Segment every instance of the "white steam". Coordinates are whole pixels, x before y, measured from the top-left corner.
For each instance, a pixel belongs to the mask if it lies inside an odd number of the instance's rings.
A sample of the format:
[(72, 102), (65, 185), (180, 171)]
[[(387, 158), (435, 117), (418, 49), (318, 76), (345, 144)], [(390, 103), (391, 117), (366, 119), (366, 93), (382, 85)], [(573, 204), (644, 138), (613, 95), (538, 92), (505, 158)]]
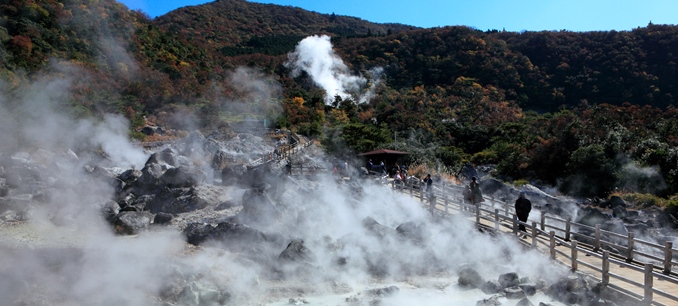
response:
[(233, 89), (234, 93), (229, 99), (221, 103), (221, 111), (229, 113), (233, 116), (247, 116), (256, 118), (260, 118), (273, 113), (279, 114), (282, 108), (278, 100), (282, 94), (282, 89), (279, 83), (270, 76), (266, 76), (260, 71), (252, 68), (244, 67), (238, 67), (227, 75), (227, 80), (229, 84)]
[(44, 76), (31, 83), (21, 85), (13, 90), (13, 97), (8, 97), (0, 94), (0, 118), (14, 118), (3, 121), (0, 127), (2, 136), (0, 145), (7, 149), (16, 149), (20, 146), (24, 148), (40, 148), (54, 152), (62, 152), (70, 150), (99, 148), (105, 152), (112, 162), (122, 167), (142, 167), (148, 156), (142, 149), (131, 144), (128, 137), (129, 123), (123, 116), (106, 114), (99, 120), (86, 118), (78, 119), (71, 115), (70, 92), (73, 83), (85, 81), (82, 78), (83, 73), (67, 63), (59, 63), (53, 62), (52, 68), (59, 73), (48, 76)]
[(377, 68), (370, 70), (373, 79), (371, 82), (363, 76), (352, 75), (348, 67), (334, 51), (329, 36), (325, 35), (319, 36), (315, 35), (304, 38), (297, 46), (295, 51), (288, 55), (288, 62), (285, 64), (292, 69), (292, 74), (294, 77), (299, 76), (302, 71), (307, 73), (317, 85), (324, 89), (326, 93), (325, 104), (331, 104), (334, 100), (334, 96), (339, 96), (343, 100), (350, 99), (358, 103), (362, 103), (366, 102), (373, 96), (375, 87), (380, 83), (380, 79), (383, 68)]

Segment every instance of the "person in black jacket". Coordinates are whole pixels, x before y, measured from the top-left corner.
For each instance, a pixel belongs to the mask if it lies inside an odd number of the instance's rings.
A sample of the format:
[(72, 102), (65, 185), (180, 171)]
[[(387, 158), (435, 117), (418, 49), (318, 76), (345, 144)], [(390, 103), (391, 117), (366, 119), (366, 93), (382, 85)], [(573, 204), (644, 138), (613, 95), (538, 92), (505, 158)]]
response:
[(432, 177), (431, 179), (431, 174), (427, 174), (423, 181), (425, 187), (425, 191), (430, 194), (432, 194), (433, 190), (432, 186), (433, 182)]
[[(518, 220), (522, 222), (527, 222), (529, 214), (531, 210), (532, 206), (531, 201), (526, 198), (524, 192), (520, 192), (518, 199), (515, 202), (515, 209)], [(526, 228), (523, 224), (519, 224), (519, 228), (521, 231), (526, 232)]]

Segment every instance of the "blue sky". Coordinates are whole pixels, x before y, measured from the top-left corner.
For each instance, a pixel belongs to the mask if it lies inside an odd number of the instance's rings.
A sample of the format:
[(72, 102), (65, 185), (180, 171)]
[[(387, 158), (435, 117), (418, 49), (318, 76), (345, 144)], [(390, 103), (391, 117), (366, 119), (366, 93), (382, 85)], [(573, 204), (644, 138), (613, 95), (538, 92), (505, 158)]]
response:
[[(533, 0), (510, 1), (506, 0), (380, 0), (336, 0), (332, 1), (312, 0), (259, 0), (254, 2), (293, 6), (316, 12), (357, 17), (368, 21), (382, 23), (401, 23), (425, 28), (452, 25), (464, 25), (483, 30), (494, 29), (512, 31), (530, 31), (553, 30), (586, 31), (630, 30), (637, 27), (645, 27), (651, 22), (655, 24), (678, 24), (678, 0), (571, 0), (567, 1)], [(129, 8), (141, 10), (153, 18), (180, 7), (203, 4), (214, 1), (189, 0), (118, 0)]]

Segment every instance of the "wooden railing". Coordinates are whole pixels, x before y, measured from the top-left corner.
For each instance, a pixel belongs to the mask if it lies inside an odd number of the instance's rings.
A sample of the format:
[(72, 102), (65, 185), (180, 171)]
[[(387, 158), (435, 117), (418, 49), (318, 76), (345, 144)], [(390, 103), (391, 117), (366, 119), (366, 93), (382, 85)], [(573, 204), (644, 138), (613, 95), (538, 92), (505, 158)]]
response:
[(279, 162), (288, 160), (290, 156), (298, 153), (302, 150), (312, 145), (314, 143), (309, 141), (304, 143), (296, 142), (291, 145), (282, 145), (277, 148), (277, 153), (272, 152), (268, 153), (261, 157), (252, 161), (249, 165), (252, 166), (260, 165), (264, 163), (273, 162)]
[[(432, 193), (422, 192), (421, 181), (412, 179), (405, 183), (397, 185), (390, 181), (391, 188), (418, 198), (434, 214), (448, 215), (455, 211), (469, 215), (477, 225), (499, 233), (519, 234), (519, 225), (524, 225), (530, 234), (531, 241), (522, 240), (533, 248), (547, 250), (551, 259), (559, 258), (560, 262), (567, 263), (572, 271), (577, 272), (581, 265), (598, 274), (591, 276), (602, 282), (604, 286), (633, 298), (645, 305), (678, 305), (678, 278), (672, 267), (678, 264), (672, 242), (667, 241), (662, 245), (635, 238), (633, 233), (625, 235), (603, 230), (599, 224), (593, 227), (549, 215), (541, 211), (540, 222), (523, 223), (517, 219), (514, 208), (507, 202), (501, 202), (492, 197), (484, 197), (485, 201), (475, 205), (465, 202), (462, 194), (463, 186), (457, 185), (449, 185), (435, 186)], [(643, 274), (642, 282), (628, 278), (610, 271), (610, 264)], [(672, 286), (670, 292), (659, 289), (653, 285), (656, 278)], [(600, 259), (600, 263), (595, 265), (579, 259), (581, 255)], [(654, 299), (655, 294), (671, 302), (664, 304)], [(639, 290), (634, 291), (624, 288), (619, 281)], [(594, 236), (580, 234), (581, 230), (590, 231)], [(614, 284), (609, 279), (618, 280)], [(563, 251), (563, 247), (570, 250)]]

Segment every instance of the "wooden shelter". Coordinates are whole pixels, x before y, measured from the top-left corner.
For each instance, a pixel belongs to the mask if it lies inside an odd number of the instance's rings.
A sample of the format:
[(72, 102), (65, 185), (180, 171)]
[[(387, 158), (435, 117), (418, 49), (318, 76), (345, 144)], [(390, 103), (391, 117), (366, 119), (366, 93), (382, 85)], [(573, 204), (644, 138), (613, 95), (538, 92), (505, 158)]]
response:
[(397, 163), (402, 165), (403, 161), (402, 160), (405, 155), (409, 155), (411, 153), (401, 151), (386, 149), (381, 149), (372, 151), (358, 154), (358, 156), (365, 159), (365, 164), (367, 164), (369, 160), (372, 160), (374, 166), (378, 166), (383, 160), (387, 172), (390, 173), (390, 169)]

